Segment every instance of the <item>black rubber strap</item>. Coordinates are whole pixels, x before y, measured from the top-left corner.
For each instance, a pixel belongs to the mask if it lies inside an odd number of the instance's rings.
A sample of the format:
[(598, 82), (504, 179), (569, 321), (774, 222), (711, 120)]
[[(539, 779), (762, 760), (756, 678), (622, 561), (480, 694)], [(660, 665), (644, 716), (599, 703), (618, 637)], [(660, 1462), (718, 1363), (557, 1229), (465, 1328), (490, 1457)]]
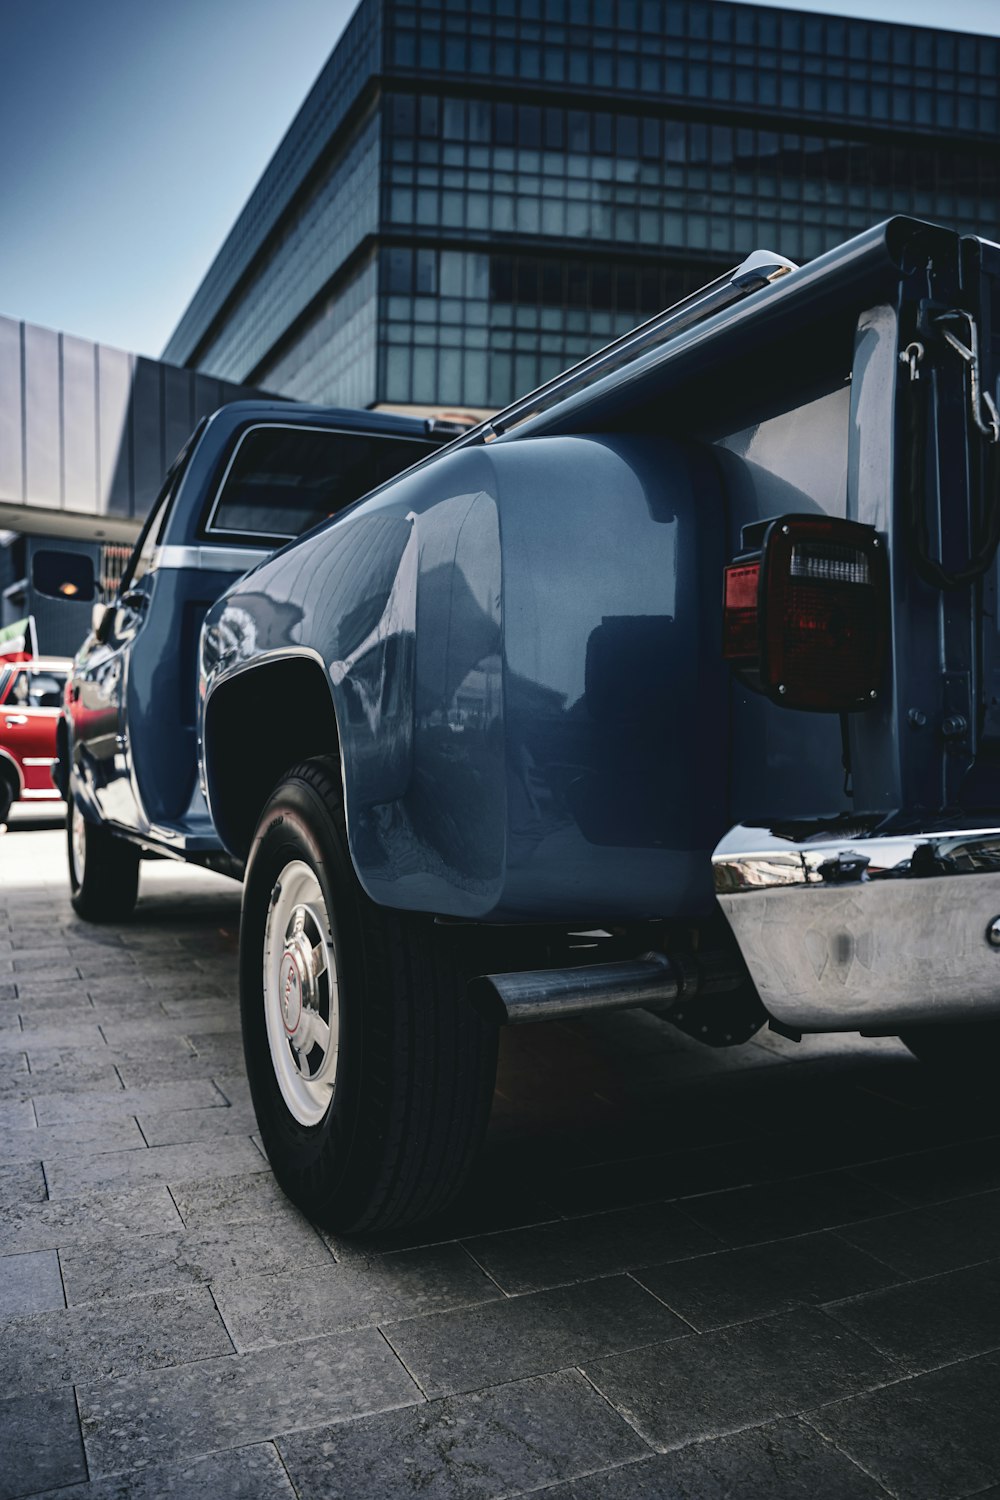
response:
[(950, 572), (932, 555), (927, 514), (926, 490), (929, 382), (915, 380), (910, 383), (905, 409), (905, 424), (907, 459), (908, 538), (915, 567), (920, 577), (932, 586), (948, 591), (967, 586), (982, 576), (994, 561), (1000, 538), (1000, 445), (990, 445), (992, 475), (988, 490), (982, 535), (966, 567)]

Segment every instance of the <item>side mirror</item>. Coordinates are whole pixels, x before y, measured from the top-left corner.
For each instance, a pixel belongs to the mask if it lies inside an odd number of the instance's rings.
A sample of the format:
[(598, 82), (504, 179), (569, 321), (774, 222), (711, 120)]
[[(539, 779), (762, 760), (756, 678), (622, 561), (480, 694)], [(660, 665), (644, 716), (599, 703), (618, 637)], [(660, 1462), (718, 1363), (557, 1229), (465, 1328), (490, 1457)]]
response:
[(47, 548), (35, 551), (32, 562), (32, 582), (34, 589), (45, 597), (79, 603), (87, 603), (93, 601), (97, 592), (93, 560), (88, 555)]

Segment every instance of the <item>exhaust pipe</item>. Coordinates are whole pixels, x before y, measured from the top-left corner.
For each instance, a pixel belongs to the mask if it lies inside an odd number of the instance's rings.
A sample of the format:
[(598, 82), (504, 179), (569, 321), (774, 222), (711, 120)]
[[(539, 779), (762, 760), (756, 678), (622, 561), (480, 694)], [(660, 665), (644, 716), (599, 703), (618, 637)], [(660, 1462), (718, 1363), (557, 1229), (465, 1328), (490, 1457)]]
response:
[(483, 1017), (498, 1024), (520, 1025), (532, 1022), (578, 1018), (605, 1011), (645, 1007), (668, 1007), (682, 997), (735, 990), (743, 977), (732, 963), (706, 954), (690, 964), (673, 960), (660, 953), (649, 953), (637, 959), (567, 968), (485, 975), (473, 980), (468, 987), (469, 998)]

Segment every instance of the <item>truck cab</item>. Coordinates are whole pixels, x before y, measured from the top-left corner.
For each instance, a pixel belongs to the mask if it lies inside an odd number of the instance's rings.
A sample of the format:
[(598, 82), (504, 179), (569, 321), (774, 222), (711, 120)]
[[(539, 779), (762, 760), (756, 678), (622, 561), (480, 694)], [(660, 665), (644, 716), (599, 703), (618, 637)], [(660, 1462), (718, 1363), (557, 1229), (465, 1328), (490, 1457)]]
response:
[[(198, 642), (206, 611), (228, 587), (273, 552), (396, 473), (433, 452), (452, 431), (421, 419), (273, 402), (245, 402), (225, 406), (201, 424), (171, 466), (110, 604), (95, 607), (92, 631), (75, 658), (59, 728), (57, 782), (69, 802), (69, 864), (74, 903), (82, 915), (99, 918), (127, 915), (135, 899), (142, 850), (164, 853), (238, 874), (239, 866), (226, 855), (212, 825), (197, 773)], [(261, 700), (258, 713), (265, 719), (275, 707)]]

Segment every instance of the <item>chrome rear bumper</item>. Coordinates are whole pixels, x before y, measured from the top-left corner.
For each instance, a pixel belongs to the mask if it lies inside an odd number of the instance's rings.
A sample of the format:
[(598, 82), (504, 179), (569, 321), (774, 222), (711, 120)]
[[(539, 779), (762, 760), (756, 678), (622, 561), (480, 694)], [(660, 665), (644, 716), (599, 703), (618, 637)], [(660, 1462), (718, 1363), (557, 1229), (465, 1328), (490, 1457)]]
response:
[(712, 855), (716, 892), (766, 1009), (777, 1021), (802, 1031), (855, 1030), (887, 1031), (916, 1022), (971, 1019), (1000, 1013), (1000, 828), (952, 828), (886, 835), (844, 822), (777, 828), (736, 826)]

